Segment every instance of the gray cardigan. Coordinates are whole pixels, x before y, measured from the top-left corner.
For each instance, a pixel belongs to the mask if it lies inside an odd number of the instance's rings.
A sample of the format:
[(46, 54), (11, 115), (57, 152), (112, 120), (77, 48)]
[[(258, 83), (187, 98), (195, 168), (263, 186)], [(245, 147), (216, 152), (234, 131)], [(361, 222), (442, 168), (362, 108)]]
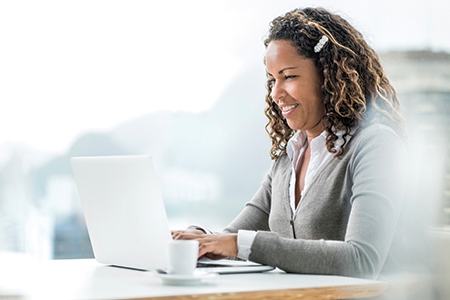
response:
[(345, 148), (343, 155), (332, 160), (304, 193), (294, 216), (289, 203), (289, 185), (292, 167), (291, 161), (287, 155), (283, 155), (277, 159), (255, 195), (236, 218), (224, 231), (229, 232), (236, 232), (241, 229), (258, 231), (251, 248), (249, 260), (277, 267), (288, 272), (316, 274), (328, 274), (361, 277), (377, 278), (382, 270), (388, 257), (402, 206), (406, 184), (405, 174), (406, 152), (401, 139), (387, 126), (374, 124), (356, 132)]

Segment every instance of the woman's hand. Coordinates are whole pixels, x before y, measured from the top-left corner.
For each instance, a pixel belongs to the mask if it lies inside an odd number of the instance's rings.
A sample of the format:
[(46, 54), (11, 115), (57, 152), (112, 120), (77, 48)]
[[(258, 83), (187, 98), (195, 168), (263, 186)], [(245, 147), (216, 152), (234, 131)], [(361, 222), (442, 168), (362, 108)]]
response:
[(174, 239), (194, 239), (199, 241), (199, 258), (204, 257), (202, 256), (212, 259), (218, 259), (230, 257), (236, 257), (238, 252), (237, 239), (237, 234), (206, 234), (202, 231), (198, 230), (182, 230), (180, 231), (172, 231), (172, 235)]
[(194, 236), (199, 236), (206, 235), (206, 233), (204, 231), (195, 229), (187, 229), (183, 230), (173, 230), (171, 231), (172, 235), (172, 238), (176, 240), (179, 239), (183, 240), (184, 239), (195, 239), (191, 237)]

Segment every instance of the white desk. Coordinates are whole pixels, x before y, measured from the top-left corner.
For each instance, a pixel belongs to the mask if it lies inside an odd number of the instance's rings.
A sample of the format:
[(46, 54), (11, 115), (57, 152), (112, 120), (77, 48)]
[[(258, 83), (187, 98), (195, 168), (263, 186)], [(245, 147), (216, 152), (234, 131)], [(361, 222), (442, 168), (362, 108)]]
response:
[(20, 294), (25, 299), (168, 299), (227, 299), (314, 299), (359, 298), (375, 296), (387, 289), (387, 284), (383, 282), (335, 276), (300, 275), (288, 274), (278, 271), (256, 274), (220, 275), (204, 282), (197, 286), (171, 286), (163, 285), (162, 281), (152, 273), (106, 266), (98, 264), (95, 260), (65, 260), (43, 261), (23, 260), (19, 262), (2, 258), (0, 262), (2, 266), (0, 270), (0, 299), (5, 298), (21, 299)]

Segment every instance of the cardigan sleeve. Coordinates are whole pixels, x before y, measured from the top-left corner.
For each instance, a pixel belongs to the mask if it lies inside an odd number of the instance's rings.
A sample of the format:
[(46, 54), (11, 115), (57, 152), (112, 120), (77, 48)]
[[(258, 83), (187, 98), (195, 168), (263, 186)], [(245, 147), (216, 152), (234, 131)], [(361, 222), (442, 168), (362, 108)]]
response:
[(253, 261), (274, 266), (289, 272), (298, 273), (341, 275), (358, 277), (377, 278), (383, 267), (393, 240), (406, 186), (405, 177), (406, 153), (402, 141), (392, 131), (381, 128), (364, 133), (364, 137), (358, 143), (346, 171), (347, 180), (351, 181), (351, 208), (344, 241), (324, 240), (293, 239), (279, 236), (276, 232), (262, 231), (258, 232), (253, 243), (249, 259)]

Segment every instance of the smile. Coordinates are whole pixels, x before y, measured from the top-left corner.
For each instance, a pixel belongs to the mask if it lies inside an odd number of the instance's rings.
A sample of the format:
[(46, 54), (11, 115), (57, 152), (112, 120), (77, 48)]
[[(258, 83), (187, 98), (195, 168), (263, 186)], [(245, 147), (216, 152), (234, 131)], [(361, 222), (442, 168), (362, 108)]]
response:
[(289, 112), (298, 106), (298, 104), (295, 104), (293, 105), (280, 107), (280, 108), (283, 113), (287, 113)]

